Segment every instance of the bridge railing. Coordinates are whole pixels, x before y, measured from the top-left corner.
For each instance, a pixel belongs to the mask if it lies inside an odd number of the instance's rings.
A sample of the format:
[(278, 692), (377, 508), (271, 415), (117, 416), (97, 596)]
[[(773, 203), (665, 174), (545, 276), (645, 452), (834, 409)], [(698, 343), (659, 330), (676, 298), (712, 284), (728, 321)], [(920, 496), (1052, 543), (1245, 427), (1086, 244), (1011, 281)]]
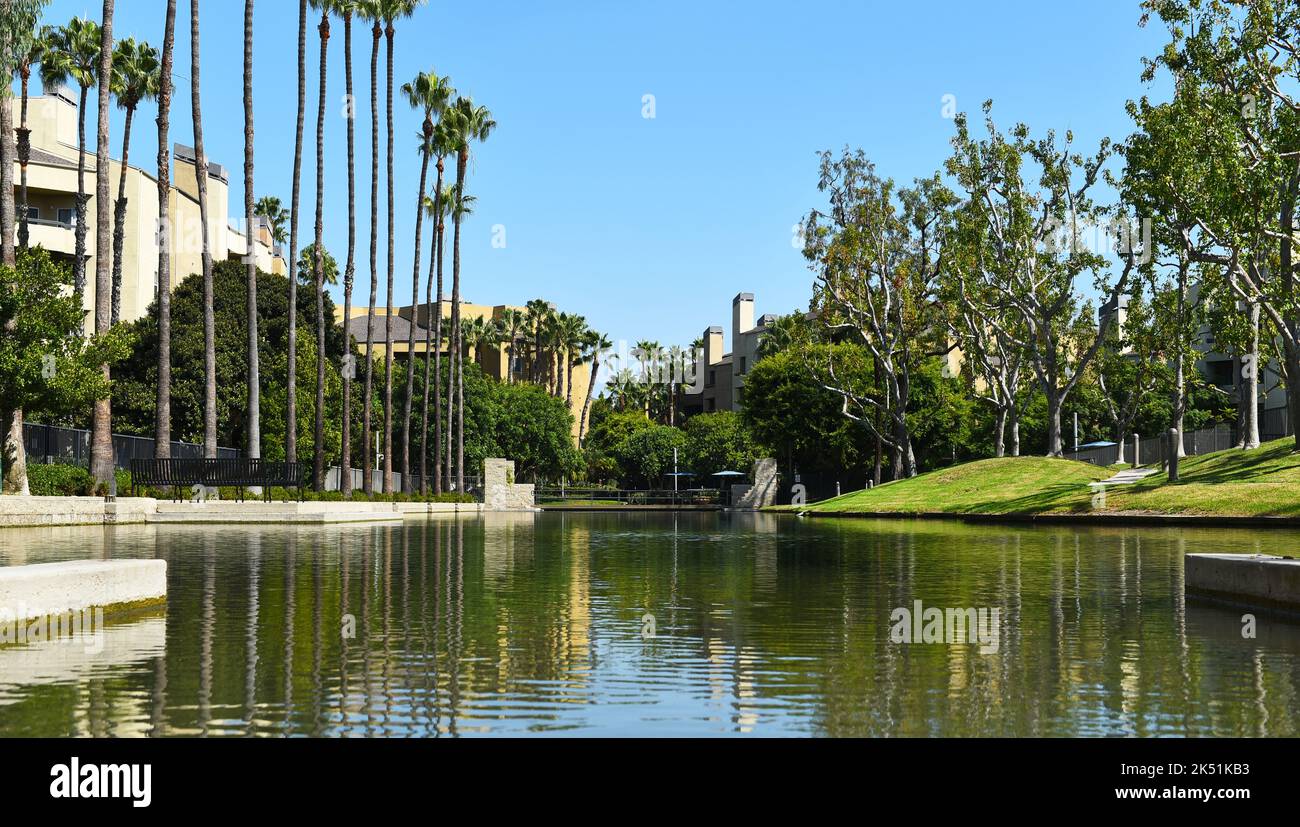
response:
[(535, 502), (539, 505), (570, 505), (615, 506), (619, 505), (640, 506), (721, 506), (726, 504), (724, 493), (717, 489), (683, 489), (675, 491), (670, 489), (638, 490), (594, 488), (542, 487), (535, 490)]

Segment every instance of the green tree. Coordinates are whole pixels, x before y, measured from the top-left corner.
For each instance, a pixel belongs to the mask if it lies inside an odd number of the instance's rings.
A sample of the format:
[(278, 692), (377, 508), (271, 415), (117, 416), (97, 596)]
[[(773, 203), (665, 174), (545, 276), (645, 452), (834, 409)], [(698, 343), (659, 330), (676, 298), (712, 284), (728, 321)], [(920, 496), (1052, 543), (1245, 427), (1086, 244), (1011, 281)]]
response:
[(68, 270), (52, 262), (45, 250), (38, 248), (18, 252), (16, 266), (0, 265), (0, 327), (6, 332), (0, 338), (0, 422), (3, 426), (3, 492), (24, 495), (29, 492), (25, 451), (22, 436), (22, 411), (28, 410), (56, 416), (71, 412), (109, 394), (109, 382), (101, 366), (115, 364), (128, 354), (131, 340), (128, 332), (119, 327), (87, 338), (81, 335), (85, 315), (79, 299), (68, 288), (72, 285)]
[(690, 418), (684, 426), (685, 448), (682, 458), (682, 469), (693, 471), (699, 480), (707, 480), (714, 474), (721, 471), (733, 470), (748, 473), (762, 453), (745, 425), (741, 414), (731, 411), (700, 414)]
[(673, 470), (674, 449), (678, 451), (679, 464), (686, 445), (686, 439), (681, 429), (664, 425), (652, 424), (647, 428), (637, 430), (616, 446), (614, 454), (619, 466), (621, 482), (626, 487), (655, 489), (664, 487), (666, 475)]

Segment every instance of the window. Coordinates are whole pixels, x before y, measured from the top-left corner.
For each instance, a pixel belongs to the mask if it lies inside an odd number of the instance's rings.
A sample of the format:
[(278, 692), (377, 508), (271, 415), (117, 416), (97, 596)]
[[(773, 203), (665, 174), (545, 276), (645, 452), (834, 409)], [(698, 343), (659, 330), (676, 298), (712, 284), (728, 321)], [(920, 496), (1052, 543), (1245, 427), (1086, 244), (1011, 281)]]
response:
[(716, 370), (710, 370), (708, 374), (708, 379), (707, 386), (710, 387), (714, 386), (716, 382)]
[(706, 399), (706, 411), (710, 412), (714, 412), (716, 409), (716, 402), (714, 398)]
[(35, 207), (27, 207), (27, 219), (30, 221), (39, 220), (39, 209)]
[(740, 357), (740, 374), (745, 374), (747, 369), (747, 357)]
[(74, 209), (66, 208), (59, 208), (57, 214), (57, 219), (59, 223), (69, 227), (75, 226), (76, 213)]

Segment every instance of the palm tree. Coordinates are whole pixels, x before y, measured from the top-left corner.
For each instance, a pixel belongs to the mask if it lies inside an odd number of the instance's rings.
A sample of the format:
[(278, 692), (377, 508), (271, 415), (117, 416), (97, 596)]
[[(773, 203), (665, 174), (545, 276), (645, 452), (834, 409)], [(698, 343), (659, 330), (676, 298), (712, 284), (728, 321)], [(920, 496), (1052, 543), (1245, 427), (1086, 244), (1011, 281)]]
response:
[[(111, 100), (114, 0), (104, 0), (100, 27), (101, 39), (98, 73), (98, 113), (96, 156), (96, 189), (97, 209), (95, 327), (96, 336), (106, 334), (112, 323), (111, 235), (111, 214), (109, 209), (110, 173), (109, 133)], [(90, 474), (97, 483), (107, 486), (114, 477), (115, 467), (111, 417), (111, 397), (106, 396), (94, 402), (92, 424)], [(110, 367), (104, 362), (99, 368), (106, 380), (110, 378)]]
[(372, 138), (371, 190), (370, 271), (371, 275), (364, 355), (366, 363), (364, 387), (362, 456), (365, 469), (363, 477), (363, 492), (368, 497), (374, 494), (373, 471), (375, 462), (371, 455), (370, 433), (372, 429), (374, 364), (373, 353), (378, 284), (379, 162), (379, 146), (378, 59), (383, 32), (382, 25), (383, 15), (382, 0), (357, 0), (357, 16), (372, 22), (371, 81), (371, 116)]
[[(470, 154), (470, 143), (485, 141), (495, 129), (496, 123), (487, 107), (476, 106), (470, 98), (458, 97), (450, 111), (451, 116), (449, 129), (452, 136), (457, 160), (456, 200), (453, 212), (454, 229), (453, 242), (453, 342), (459, 347), (459, 329), (460, 247), (461, 227), (466, 203), (464, 186)], [(457, 417), (457, 491), (464, 491), (464, 419), (463, 368), (458, 370), (456, 394), (458, 402)]]
[(525, 308), (525, 327), (529, 332), (533, 341), (533, 345), (528, 374), (531, 380), (535, 383), (541, 382), (540, 362), (542, 354), (542, 339), (550, 316), (554, 314), (554, 309), (544, 300), (538, 299), (528, 301)]
[(45, 30), (33, 31), (26, 44), (26, 48), (18, 55), (17, 71), (20, 77), (21, 93), (21, 112), (19, 126), (17, 130), (17, 152), (20, 169), (20, 201), (18, 209), (18, 242), (21, 249), (27, 249), (29, 245), (28, 204), (28, 165), (30, 161), (30, 130), (27, 125), (28, 117), (29, 85), (33, 67), (43, 61), (47, 43)]
[(291, 215), (290, 211), (283, 207), (281, 200), (274, 196), (264, 196), (256, 201), (254, 208), (255, 216), (265, 219), (270, 230), (273, 241), (277, 244), (283, 244), (288, 238), (286, 227), (288, 226)]
[(254, 0), (245, 0), (244, 15), (243, 87), (245, 157), (244, 162), (244, 200), (246, 227), (247, 360), (248, 364), (246, 425), (248, 458), (261, 459), (260, 404), (260, 373), (257, 290), (257, 272), (255, 250), (254, 150), (253, 73), (253, 42)]
[(78, 85), (80, 92), (78, 111), (78, 186), (74, 243), (73, 279), (76, 296), (83, 297), (85, 288), (86, 220), (88, 197), (85, 187), (85, 123), (89, 90), (96, 85), (102, 37), (99, 24), (85, 18), (75, 17), (66, 25), (47, 30), (45, 55), (41, 63), (42, 84), (47, 88), (62, 85), (70, 80)]
[(387, 208), (388, 230), (387, 265), (387, 313), (385, 321), (385, 344), (384, 460), (383, 489), (385, 494), (392, 493), (392, 453), (393, 431), (392, 404), (394, 358), (393, 340), (395, 250), (395, 184), (394, 161), (394, 123), (393, 110), (395, 21), (410, 17), (425, 0), (377, 0), (383, 21), (386, 42), (387, 80), (386, 92), (387, 142)]
[(208, 166), (204, 148), (201, 111), (200, 84), (200, 29), (199, 0), (191, 0), (191, 92), (197, 189), (200, 212), (203, 283), (205, 399), (204, 404), (204, 452), (206, 458), (216, 458), (217, 454), (216, 369), (213, 263), (208, 230), (209, 223), (207, 193)]
[[(412, 108), (423, 111), (423, 116), (420, 146), (421, 170), (417, 200), (414, 263), (412, 285), (412, 309), (418, 308), (423, 221), (425, 210), (424, 200), (430, 159), (434, 150), (433, 143), (435, 132), (434, 114), (441, 114), (454, 90), (450, 86), (448, 77), (431, 72), (420, 72), (413, 81), (404, 84), (401, 91)], [(407, 356), (406, 389), (403, 408), (403, 428), (402, 471), (404, 487), (408, 494), (416, 489), (410, 473), (410, 423), (413, 403), (415, 358), (415, 317), (409, 327)]]
[(311, 6), (322, 13), (318, 29), (320, 40), (318, 113), (316, 139), (317, 156), (315, 233), (313, 267), (316, 313), (317, 372), (313, 440), (313, 458), (312, 487), (318, 492), (323, 489), (325, 468), (324, 448), (325, 382), (325, 332), (324, 305), (325, 265), (323, 256), (324, 208), (324, 135), (327, 95), (328, 43), (331, 31), (329, 18), (339, 0), (310, 0)]
[[(460, 328), (460, 315), (459, 282), (455, 279), (452, 300), (452, 333), (449, 350), (447, 457), (448, 477), (451, 478), (453, 431), (459, 435), (460, 454), (463, 458), (463, 338)], [(472, 206), (476, 198), (458, 190), (455, 185), (448, 185), (442, 195), (442, 202), (445, 206), (444, 213), (451, 215), (457, 227), (473, 212)], [(449, 125), (447, 129), (448, 139), (454, 146), (456, 142), (454, 127)], [(461, 474), (457, 490), (463, 490), (463, 463), (460, 464)], [(445, 226), (440, 222), (440, 232), (445, 232)], [(452, 428), (459, 421), (460, 430)]]
[[(316, 245), (312, 243), (303, 248), (299, 256), (298, 267), (299, 276), (301, 285), (305, 287), (313, 287), (315, 278)], [(332, 286), (338, 286), (340, 275), (337, 261), (326, 248), (322, 253), (323, 265), (323, 280), (325, 285)]]
[(584, 338), (584, 351), (590, 355), (592, 364), (586, 397), (579, 422), (579, 448), (583, 447), (585, 440), (588, 417), (602, 355), (612, 347), (612, 342), (603, 334), (590, 328)]
[(517, 351), (517, 342), (525, 325), (525, 315), (523, 311), (507, 308), (502, 313), (500, 323), (503, 335), (508, 347), (508, 360), (505, 379), (507, 384), (511, 384), (516, 363)]
[[(434, 129), (432, 150), (436, 158), (437, 178), (433, 198), (424, 197), (425, 210), (433, 222), (433, 248), (431, 252), (429, 282), (426, 287), (426, 306), (433, 315), (432, 324), (426, 319), (425, 383), (421, 432), (427, 440), (429, 411), (429, 361), (433, 359), (434, 461), (434, 494), (442, 494), (442, 472), (441, 405), (442, 296), (443, 292), (443, 244), (447, 207), (450, 202), (450, 189), (443, 186), (444, 160), (451, 147), (447, 126), (440, 122)], [(422, 450), (421, 476), (425, 476), (426, 468), (425, 463), (428, 453), (427, 448)], [(436, 267), (436, 298), (429, 295), (434, 289), (433, 280)]]
[[(346, 97), (349, 107), (347, 119), (348, 215), (348, 248), (344, 279), (344, 332), (347, 358), (355, 361), (355, 352), (349, 331), (355, 275), (356, 227), (355, 120), (352, 49), (352, 25), (354, 16), (365, 12), (361, 0), (340, 0), (340, 11), (344, 20), (345, 38), (345, 77)], [(343, 410), (341, 442), (341, 490), (344, 500), (350, 499), (353, 491), (351, 464), (351, 411), (352, 383), (355, 377), (354, 361), (342, 371), (343, 399)]]
[(587, 329), (586, 321), (584, 317), (574, 314), (561, 314), (560, 334), (561, 338), (561, 350), (566, 374), (565, 379), (565, 394), (566, 406), (571, 410), (573, 391), (573, 370), (581, 361), (579, 357)]
[[(155, 459), (170, 459), (171, 352), (171, 293), (170, 252), (168, 244), (160, 244), (159, 249), (158, 272), (158, 323), (159, 327), (158, 366), (155, 419)], [(177, 0), (168, 0), (158, 88), (158, 175), (157, 179), (159, 208), (158, 228), (170, 236), (169, 220), (170, 172), (170, 108), (173, 89), (172, 76)]]
[(289, 310), (287, 352), (286, 460), (291, 463), (297, 463), (297, 384), (296, 380), (297, 358), (297, 303), (299, 225), (301, 179), (306, 101), (306, 49), (308, 0), (299, 0), (297, 113), (291, 208), (289, 218), (292, 222), (290, 233), (288, 304)]
[(135, 112), (141, 101), (151, 99), (157, 95), (160, 80), (158, 52), (146, 42), (137, 43), (133, 37), (117, 42), (113, 54), (112, 92), (116, 97), (119, 105), (125, 112), (125, 119), (118, 191), (114, 209), (111, 318), (114, 325), (120, 319), (120, 297), (122, 273), (122, 253), (124, 242), (126, 213), (128, 202), (125, 191), (130, 148), (131, 129)]
[(642, 400), (647, 417), (651, 416), (651, 405), (654, 394), (653, 390), (655, 379), (655, 375), (660, 357), (660, 346), (658, 342), (643, 340), (636, 343), (633, 353), (640, 360), (641, 380), (645, 387), (645, 392)]

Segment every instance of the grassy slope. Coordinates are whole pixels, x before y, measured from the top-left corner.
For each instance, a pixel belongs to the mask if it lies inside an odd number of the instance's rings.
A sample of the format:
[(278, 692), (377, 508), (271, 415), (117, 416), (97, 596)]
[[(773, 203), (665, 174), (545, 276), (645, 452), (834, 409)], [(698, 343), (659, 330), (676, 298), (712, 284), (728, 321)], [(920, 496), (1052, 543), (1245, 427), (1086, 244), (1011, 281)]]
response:
[(1252, 452), (1231, 450), (1182, 460), (1179, 484), (1169, 485), (1161, 473), (1139, 484), (1109, 488), (1104, 509), (1093, 509), (1088, 483), (1110, 477), (1113, 471), (1073, 461), (1031, 457), (982, 460), (882, 486), (874, 490), (855, 492), (807, 507), (808, 511), (995, 514), (1060, 512), (1197, 514), (1208, 515), (1300, 516), (1300, 454), (1293, 453), (1293, 438), (1268, 443)]

